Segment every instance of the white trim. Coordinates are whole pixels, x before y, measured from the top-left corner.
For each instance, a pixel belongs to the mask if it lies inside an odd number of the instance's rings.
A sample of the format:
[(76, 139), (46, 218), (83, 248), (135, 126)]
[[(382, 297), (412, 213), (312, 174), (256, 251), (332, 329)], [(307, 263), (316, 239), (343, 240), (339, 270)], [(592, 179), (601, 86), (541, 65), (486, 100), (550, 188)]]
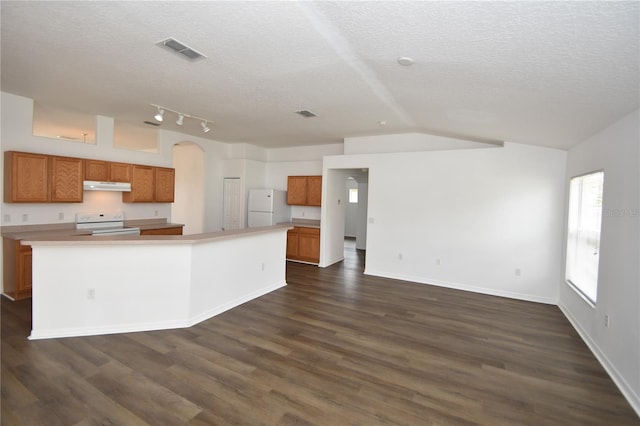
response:
[(594, 355), (617, 386), (620, 391), (635, 411), (638, 416), (640, 416), (640, 395), (636, 394), (633, 389), (618, 371), (613, 364), (602, 351), (597, 344), (581, 326), (577, 320), (572, 315), (568, 308), (564, 305), (558, 304), (558, 306), (562, 312)]
[(72, 328), (33, 330), (28, 338), (30, 340), (84, 336), (137, 332), (161, 330), (168, 329), (183, 328), (188, 327), (187, 321), (162, 321), (164, 322), (137, 323), (122, 325), (102, 327), (86, 327)]
[(187, 325), (189, 327), (209, 319), (226, 311), (276, 290), (281, 288), (287, 285), (286, 281), (282, 281), (268, 286), (221, 305), (208, 310), (190, 318)]
[(364, 274), (412, 282), (422, 284), (431, 285), (448, 288), (495, 296), (504, 297), (520, 300), (548, 304), (557, 305), (558, 301), (557, 298), (543, 297), (529, 294), (506, 291), (502, 291), (489, 288), (468, 285), (466, 284), (454, 283), (436, 280), (428, 279), (421, 277), (377, 271), (366, 268)]

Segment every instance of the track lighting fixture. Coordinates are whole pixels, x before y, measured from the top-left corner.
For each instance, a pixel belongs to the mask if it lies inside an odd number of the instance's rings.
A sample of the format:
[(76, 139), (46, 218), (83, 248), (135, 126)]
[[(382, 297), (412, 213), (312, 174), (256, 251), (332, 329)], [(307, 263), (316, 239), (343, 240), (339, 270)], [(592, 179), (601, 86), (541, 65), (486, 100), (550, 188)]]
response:
[(163, 121), (164, 109), (158, 107), (158, 112), (154, 115), (154, 119), (159, 122), (161, 122)]
[(207, 125), (213, 121), (204, 118), (191, 115), (174, 110), (155, 104), (150, 105), (157, 108), (157, 112), (154, 116), (154, 119), (159, 122), (163, 122), (163, 117), (166, 111), (177, 114), (177, 118), (175, 122), (178, 126), (182, 126), (186, 117), (201, 122), (202, 132), (207, 134), (212, 129)]

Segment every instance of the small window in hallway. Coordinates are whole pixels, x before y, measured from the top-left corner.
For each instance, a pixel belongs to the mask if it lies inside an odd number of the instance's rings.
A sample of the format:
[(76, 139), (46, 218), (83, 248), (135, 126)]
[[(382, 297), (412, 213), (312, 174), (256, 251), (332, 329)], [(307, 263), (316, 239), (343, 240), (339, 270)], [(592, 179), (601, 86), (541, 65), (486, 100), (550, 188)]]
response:
[(358, 203), (358, 189), (356, 188), (350, 188), (349, 191), (349, 203)]

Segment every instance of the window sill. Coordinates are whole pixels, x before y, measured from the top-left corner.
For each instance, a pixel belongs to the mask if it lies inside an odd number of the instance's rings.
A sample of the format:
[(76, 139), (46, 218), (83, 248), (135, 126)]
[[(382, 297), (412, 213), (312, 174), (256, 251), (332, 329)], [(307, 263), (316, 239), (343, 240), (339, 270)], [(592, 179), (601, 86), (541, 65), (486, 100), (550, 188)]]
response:
[(565, 282), (582, 300), (592, 308), (594, 309), (596, 308), (596, 304), (584, 295), (574, 284), (567, 280), (565, 280)]

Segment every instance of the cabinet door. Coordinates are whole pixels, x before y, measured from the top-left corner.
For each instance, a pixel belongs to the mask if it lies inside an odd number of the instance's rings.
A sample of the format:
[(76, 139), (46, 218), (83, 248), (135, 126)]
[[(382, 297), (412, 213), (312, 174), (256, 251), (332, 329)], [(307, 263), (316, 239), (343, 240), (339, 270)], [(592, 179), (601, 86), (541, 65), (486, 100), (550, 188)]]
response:
[(299, 250), (299, 259), (305, 261), (316, 263), (319, 263), (320, 247), (320, 229), (310, 228), (305, 228), (301, 227), (299, 230), (298, 246)]
[(287, 240), (286, 257), (290, 259), (297, 259), (298, 255), (298, 228), (295, 228), (287, 231)]
[(109, 180), (109, 164), (107, 161), (93, 160), (84, 160), (85, 164), (84, 176), (84, 180), (99, 181), (105, 182)]
[(83, 190), (84, 164), (83, 160), (79, 158), (61, 157), (52, 156), (50, 159), (50, 202), (83, 202)]
[(32, 286), (32, 251), (31, 246), (23, 246), (21, 245), (18, 251), (18, 281), (16, 298), (31, 296)]
[(4, 186), (4, 198), (5, 202), (47, 202), (49, 198), (48, 191), (48, 155), (25, 153), (5, 151)]
[(287, 204), (292, 205), (305, 205), (307, 196), (307, 176), (288, 176), (287, 195)]
[(131, 185), (132, 187), (131, 192), (123, 192), (123, 202), (153, 202), (155, 193), (154, 188), (154, 166), (132, 165), (132, 178)]
[(175, 170), (171, 168), (155, 168), (155, 202), (174, 202), (175, 174)]
[(131, 182), (131, 172), (132, 168), (131, 164), (123, 163), (118, 163), (110, 162), (109, 165), (109, 180), (112, 182)]
[(307, 205), (312, 206), (321, 206), (322, 184), (322, 176), (308, 176), (307, 187)]

